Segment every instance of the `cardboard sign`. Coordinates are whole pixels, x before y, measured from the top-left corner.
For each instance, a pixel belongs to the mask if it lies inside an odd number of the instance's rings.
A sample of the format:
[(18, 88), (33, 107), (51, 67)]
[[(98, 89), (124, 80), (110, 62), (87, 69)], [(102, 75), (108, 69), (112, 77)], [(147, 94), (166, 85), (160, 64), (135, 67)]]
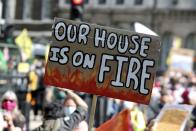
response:
[(45, 84), (49, 85), (58, 86), (62, 88), (66, 88), (82, 92), (90, 93), (98, 95), (111, 97), (141, 103), (148, 104), (150, 99), (153, 82), (155, 75), (160, 48), (160, 44), (159, 37), (151, 36), (128, 31), (122, 30), (91, 24), (56, 18), (54, 22), (52, 35), (51, 46), (49, 52), (48, 60), (45, 72), (45, 79), (44, 77)]
[(173, 69), (179, 69), (183, 71), (189, 72), (193, 70), (194, 56), (194, 50), (187, 49), (183, 49), (182, 48), (178, 49), (172, 49), (171, 52), (171, 61), (170, 68)]
[(189, 105), (166, 105), (161, 111), (157, 118), (155, 119), (154, 130), (157, 131), (169, 131), (167, 130), (176, 131), (184, 131), (189, 130), (185, 128), (187, 128), (187, 124), (189, 117), (190, 119), (191, 112), (193, 108), (193, 106)]

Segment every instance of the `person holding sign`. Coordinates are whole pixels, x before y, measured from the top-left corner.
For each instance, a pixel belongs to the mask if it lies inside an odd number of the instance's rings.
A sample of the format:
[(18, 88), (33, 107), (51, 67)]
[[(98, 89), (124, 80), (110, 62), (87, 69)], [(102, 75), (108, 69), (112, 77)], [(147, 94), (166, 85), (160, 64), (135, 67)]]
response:
[[(77, 106), (78, 105), (76, 99), (75, 101), (74, 97), (69, 95), (69, 96), (65, 98), (64, 105), (64, 112), (66, 116), (66, 120), (69, 120), (71, 116), (74, 112), (75, 110), (76, 112)], [(80, 130), (84, 131), (88, 131), (88, 125), (86, 121), (84, 121), (80, 122), (77, 126), (74, 127), (73, 131), (80, 131)], [(73, 94), (74, 96), (75, 94), (77, 98), (78, 96), (74, 93)], [(72, 94), (72, 91), (71, 93)], [(82, 101), (83, 103), (83, 100)]]
[[(47, 105), (44, 110), (44, 121), (42, 125), (37, 129), (34, 131), (71, 131), (76, 127), (80, 124), (79, 123), (85, 120), (86, 115), (88, 107), (86, 103), (76, 94), (71, 91), (72, 90), (63, 89), (67, 94), (68, 95), (67, 99), (65, 99), (64, 103), (55, 102)], [(75, 103), (74, 104), (71, 100), (75, 101)], [(74, 105), (75, 104), (77, 105)]]
[[(66, 119), (67, 120), (71, 120), (69, 119), (73, 116), (72, 114), (77, 110), (81, 110), (82, 115), (83, 114), (87, 114), (86, 113), (88, 107), (86, 103), (86, 102), (83, 101), (78, 95), (74, 93), (70, 90), (64, 89), (68, 95), (65, 99), (64, 104), (64, 112), (66, 116), (65, 120)], [(81, 130), (84, 131), (88, 131), (88, 126), (86, 122), (87, 121), (82, 120), (84, 121), (79, 122), (74, 128), (73, 131)], [(75, 121), (70, 121), (70, 123), (69, 121), (70, 125), (74, 125), (76, 124)], [(78, 117), (80, 117), (79, 114)]]
[[(145, 104), (149, 104), (154, 80), (158, 63), (158, 59), (160, 51), (160, 38), (158, 37), (132, 32), (126, 30), (122, 30), (81, 22), (72, 21), (59, 18), (55, 18), (52, 28), (52, 33), (51, 44), (49, 52), (48, 59), (45, 70), (44, 82), (46, 85), (59, 87), (87, 93), (94, 94), (92, 103), (92, 115), (96, 106), (97, 95), (115, 98)], [(93, 115), (90, 118), (89, 128), (91, 129), (93, 124)]]

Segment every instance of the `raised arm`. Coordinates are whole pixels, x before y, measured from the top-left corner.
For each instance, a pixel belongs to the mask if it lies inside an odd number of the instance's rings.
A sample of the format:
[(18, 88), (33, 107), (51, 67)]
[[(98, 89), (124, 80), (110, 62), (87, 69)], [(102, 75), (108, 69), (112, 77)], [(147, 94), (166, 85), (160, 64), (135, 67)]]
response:
[(75, 93), (71, 90), (62, 88), (57, 88), (66, 92), (67, 92), (68, 95), (74, 99), (77, 105), (77, 106), (81, 106), (82, 107), (87, 111), (88, 110), (88, 106), (84, 100), (82, 99)]

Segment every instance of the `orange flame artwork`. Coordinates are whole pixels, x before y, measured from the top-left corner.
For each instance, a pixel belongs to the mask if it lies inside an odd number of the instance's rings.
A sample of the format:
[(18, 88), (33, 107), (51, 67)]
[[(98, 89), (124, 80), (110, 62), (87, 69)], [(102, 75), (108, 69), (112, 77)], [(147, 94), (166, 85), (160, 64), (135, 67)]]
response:
[(57, 86), (57, 87), (71, 89), (76, 91), (90, 93), (90, 94), (94, 94), (102, 96), (106, 96), (116, 98), (125, 100), (138, 102), (140, 103), (144, 103), (144, 104), (148, 102), (150, 98), (142, 95), (138, 95), (138, 93), (131, 91), (124, 90), (120, 89), (119, 90), (111, 87), (110, 85), (110, 81), (112, 76), (108, 77), (102, 85), (98, 84), (97, 85), (96, 79), (97, 81), (96, 74), (97, 76), (96, 70), (87, 77), (84, 76), (79, 69), (73, 70), (68, 70), (66, 74), (62, 74), (58, 68), (46, 68), (45, 76), (44, 78), (44, 82), (46, 85), (50, 85)]

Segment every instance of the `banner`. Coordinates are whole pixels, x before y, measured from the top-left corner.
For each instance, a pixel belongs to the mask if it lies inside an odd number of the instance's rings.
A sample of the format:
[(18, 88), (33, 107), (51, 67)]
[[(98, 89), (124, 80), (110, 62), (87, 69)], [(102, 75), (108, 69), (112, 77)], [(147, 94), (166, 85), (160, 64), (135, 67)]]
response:
[(171, 52), (171, 59), (170, 57), (171, 61), (169, 67), (171, 69), (175, 69), (184, 71), (189, 72), (193, 70), (194, 58), (194, 50), (179, 48), (181, 49), (172, 49)]
[(54, 21), (51, 44), (49, 52), (48, 60), (45, 72), (45, 79), (44, 77), (45, 84), (71, 89), (77, 91), (116, 98), (145, 104), (149, 103), (157, 66), (157, 60), (159, 56), (160, 48), (160, 42), (159, 37), (153, 36), (117, 29), (96, 25), (81, 22), (77, 22), (69, 20), (65, 20), (57, 17)]

